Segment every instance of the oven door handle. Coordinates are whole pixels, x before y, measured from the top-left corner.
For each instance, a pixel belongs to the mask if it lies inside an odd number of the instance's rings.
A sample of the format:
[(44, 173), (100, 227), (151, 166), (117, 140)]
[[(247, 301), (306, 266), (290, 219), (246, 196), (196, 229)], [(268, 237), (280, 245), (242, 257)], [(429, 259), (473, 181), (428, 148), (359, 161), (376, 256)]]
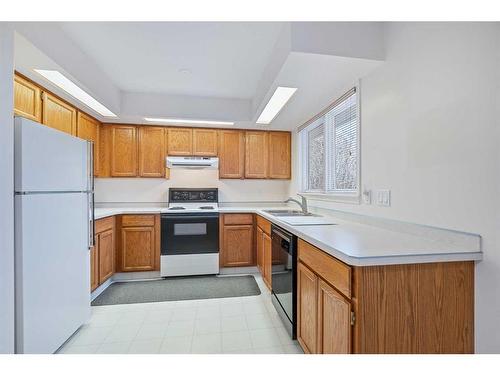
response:
[(183, 216), (172, 214), (162, 214), (160, 219), (166, 219), (182, 221), (188, 219), (188, 220), (195, 219), (199, 220), (210, 219), (218, 219), (219, 215), (218, 214), (214, 215), (181, 215)]

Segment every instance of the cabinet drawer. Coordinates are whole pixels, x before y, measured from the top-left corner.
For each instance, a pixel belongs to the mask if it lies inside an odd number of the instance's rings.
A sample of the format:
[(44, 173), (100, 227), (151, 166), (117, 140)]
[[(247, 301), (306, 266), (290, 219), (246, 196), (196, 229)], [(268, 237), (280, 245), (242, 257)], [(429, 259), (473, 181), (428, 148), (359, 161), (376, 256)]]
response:
[(107, 230), (112, 229), (113, 229), (114, 225), (114, 216), (110, 216), (112, 217), (108, 217), (96, 220), (95, 224), (96, 234), (98, 234)]
[(257, 226), (261, 228), (263, 231), (264, 232), (269, 235), (271, 234), (271, 224), (269, 221), (258, 215), (257, 216)]
[(349, 298), (351, 297), (351, 267), (336, 259), (310, 244), (300, 239), (298, 241), (298, 256), (299, 260), (310, 268), (322, 278), (333, 286), (339, 291)]
[(238, 225), (253, 224), (253, 214), (224, 214), (224, 220), (223, 218), (224, 225)]
[(143, 226), (154, 226), (155, 224), (155, 215), (122, 215), (121, 221), (122, 227)]

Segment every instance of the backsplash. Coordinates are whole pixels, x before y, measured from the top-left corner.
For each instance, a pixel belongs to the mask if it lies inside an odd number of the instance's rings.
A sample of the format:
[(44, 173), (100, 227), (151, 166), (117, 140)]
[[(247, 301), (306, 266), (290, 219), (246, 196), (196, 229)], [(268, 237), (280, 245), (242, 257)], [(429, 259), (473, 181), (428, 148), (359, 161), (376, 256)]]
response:
[(202, 187), (210, 188), (215, 187), (219, 189), (219, 202), (283, 202), (287, 197), (290, 180), (254, 180), (250, 179), (240, 180), (218, 179), (218, 170), (205, 170), (171, 169), (170, 179), (122, 178), (96, 178), (95, 183), (95, 200), (99, 203), (124, 202), (163, 203), (168, 200), (168, 187)]

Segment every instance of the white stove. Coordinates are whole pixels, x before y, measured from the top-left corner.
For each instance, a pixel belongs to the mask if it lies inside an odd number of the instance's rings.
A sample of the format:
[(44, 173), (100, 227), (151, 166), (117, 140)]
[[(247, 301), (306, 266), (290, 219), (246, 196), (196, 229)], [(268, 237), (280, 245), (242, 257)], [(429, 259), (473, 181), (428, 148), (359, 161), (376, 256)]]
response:
[(175, 276), (182, 276), (219, 273), (219, 225), (218, 202), (218, 189), (169, 188), (169, 207), (161, 213), (161, 254), (160, 273), (162, 277)]

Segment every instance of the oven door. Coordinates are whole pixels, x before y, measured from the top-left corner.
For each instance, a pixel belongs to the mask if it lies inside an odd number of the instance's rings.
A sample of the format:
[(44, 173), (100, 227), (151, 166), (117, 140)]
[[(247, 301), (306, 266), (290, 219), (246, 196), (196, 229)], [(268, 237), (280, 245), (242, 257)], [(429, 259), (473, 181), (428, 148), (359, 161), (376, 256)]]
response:
[(203, 213), (197, 214), (198, 213), (190, 214), (177, 213), (173, 214), (161, 214), (161, 255), (168, 255), (205, 254), (219, 252), (219, 216), (217, 213), (207, 214)]

